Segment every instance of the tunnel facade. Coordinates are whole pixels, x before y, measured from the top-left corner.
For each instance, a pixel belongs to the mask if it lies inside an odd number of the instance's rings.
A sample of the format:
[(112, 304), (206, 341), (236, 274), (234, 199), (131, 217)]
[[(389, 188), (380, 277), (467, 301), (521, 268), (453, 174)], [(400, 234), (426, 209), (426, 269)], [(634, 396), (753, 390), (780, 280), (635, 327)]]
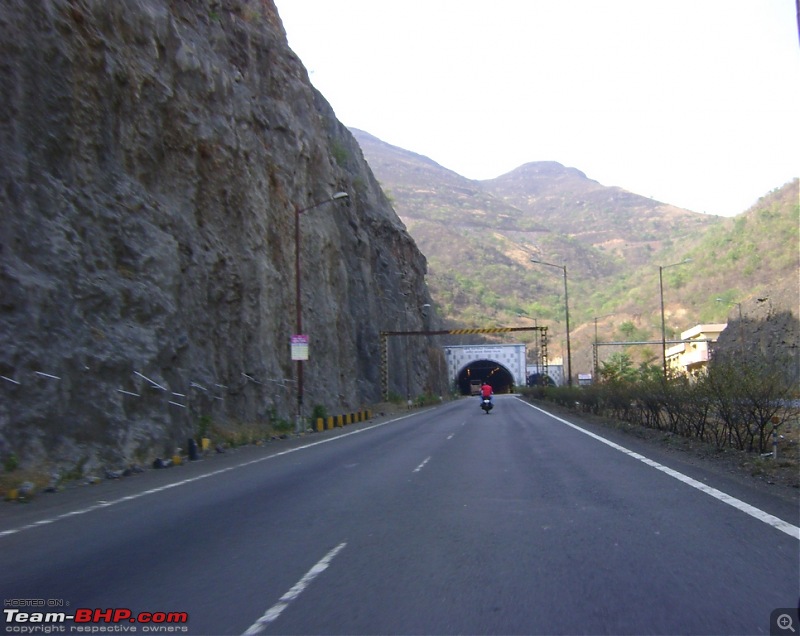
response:
[(511, 345), (469, 345), (444, 347), (450, 384), (461, 394), (468, 395), (473, 392), (472, 383), (488, 381), (495, 393), (513, 393), (516, 387), (526, 386), (526, 344), (513, 344)]

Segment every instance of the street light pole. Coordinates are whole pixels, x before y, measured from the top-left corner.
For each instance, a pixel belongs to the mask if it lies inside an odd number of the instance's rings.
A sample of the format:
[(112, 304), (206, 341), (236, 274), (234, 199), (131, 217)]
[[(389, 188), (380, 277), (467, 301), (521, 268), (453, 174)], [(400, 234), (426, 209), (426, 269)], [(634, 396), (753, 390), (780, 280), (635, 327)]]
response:
[(606, 314), (608, 315), (598, 316), (594, 317), (594, 343), (593, 360), (594, 372), (593, 383), (597, 382), (597, 377), (599, 372), (598, 339), (598, 321), (599, 319), (611, 316), (615, 314)]
[[(406, 336), (406, 353), (405, 357), (406, 377), (407, 407), (409, 410), (412, 405), (410, 377), (410, 368), (411, 348), (409, 338), (411, 336)], [(423, 315), (425, 314), (425, 310), (431, 306), (429, 303), (425, 303), (417, 308), (422, 311)], [(405, 319), (405, 323), (406, 331), (410, 331), (408, 324), (408, 315), (406, 312)]]
[[(349, 196), (347, 192), (339, 191), (328, 198), (303, 208), (295, 205), (295, 283), (296, 335), (302, 335), (301, 275), (300, 238), (300, 217), (302, 213), (317, 207)], [(302, 420), (303, 396), (304, 391), (303, 374), (303, 359), (297, 359), (297, 409), (295, 427), (295, 431), (299, 433)]]
[(716, 301), (722, 303), (730, 305), (736, 305), (738, 309), (738, 313), (739, 321), (738, 325), (739, 337), (739, 343), (740, 353), (743, 358), (744, 350), (743, 325), (742, 304), (739, 302), (729, 302), (722, 298), (717, 298)]
[(568, 386), (572, 387), (571, 356), (570, 335), (568, 297), (567, 274), (567, 269), (566, 265), (561, 266), (533, 259), (530, 262), (556, 268), (563, 270), (563, 274), (565, 295), (565, 311), (566, 333), (567, 359)]
[(665, 322), (664, 297), (663, 292), (663, 270), (668, 268), (677, 266), (691, 262), (692, 259), (688, 258), (680, 262), (671, 264), (666, 266), (659, 266), (659, 281), (660, 297), (661, 319), (662, 341), (662, 354), (663, 372), (664, 380), (668, 379), (667, 378), (666, 343)]
[(742, 311), (742, 304), (738, 302), (731, 302), (726, 300), (722, 298), (716, 298), (717, 302), (729, 305), (737, 305), (738, 311), (739, 321), (741, 322), (743, 318)]
[[(525, 318), (534, 322), (534, 326), (536, 337), (538, 337), (538, 342), (535, 351), (536, 374), (542, 374), (541, 355), (540, 357), (541, 349), (540, 345), (541, 343), (541, 334), (538, 330), (538, 318), (531, 318), (525, 313), (517, 312), (517, 317), (521, 318)], [(526, 370), (526, 385), (527, 383), (527, 368)]]

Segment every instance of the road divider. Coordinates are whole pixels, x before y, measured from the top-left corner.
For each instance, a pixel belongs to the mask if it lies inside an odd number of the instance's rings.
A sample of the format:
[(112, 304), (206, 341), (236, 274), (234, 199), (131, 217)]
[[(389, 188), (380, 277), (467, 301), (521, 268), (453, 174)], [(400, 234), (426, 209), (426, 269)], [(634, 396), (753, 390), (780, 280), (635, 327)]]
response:
[(321, 432), (325, 430), (330, 430), (337, 427), (341, 427), (355, 423), (366, 421), (372, 418), (372, 411), (368, 409), (360, 411), (337, 415), (324, 418), (320, 417), (316, 419), (315, 427), (317, 432)]

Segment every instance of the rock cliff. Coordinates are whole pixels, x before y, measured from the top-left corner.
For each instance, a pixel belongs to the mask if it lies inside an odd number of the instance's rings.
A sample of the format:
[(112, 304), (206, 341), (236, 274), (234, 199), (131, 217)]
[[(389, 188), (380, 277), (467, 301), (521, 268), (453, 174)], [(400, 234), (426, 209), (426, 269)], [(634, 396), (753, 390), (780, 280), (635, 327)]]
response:
[[(374, 179), (355, 140), (309, 83), (307, 72), (289, 47), (272, 0), (6, 0), (0, 12), (0, 455), (16, 454), (23, 463), (109, 465), (146, 460), (170, 451), (196, 433), (198, 421), (235, 425), (294, 418), (297, 384), (288, 340), (295, 331), (295, 214), (341, 190), (350, 196), (300, 213), (303, 331), (310, 336), (310, 359), (305, 363), (304, 410), (320, 405), (335, 414), (380, 401), (380, 330), (433, 328), (421, 307), (431, 301), (425, 282), (426, 262)], [(409, 337), (405, 347), (414, 394), (436, 384), (427, 374), (430, 341)], [(392, 373), (391, 389), (404, 394), (402, 373)]]

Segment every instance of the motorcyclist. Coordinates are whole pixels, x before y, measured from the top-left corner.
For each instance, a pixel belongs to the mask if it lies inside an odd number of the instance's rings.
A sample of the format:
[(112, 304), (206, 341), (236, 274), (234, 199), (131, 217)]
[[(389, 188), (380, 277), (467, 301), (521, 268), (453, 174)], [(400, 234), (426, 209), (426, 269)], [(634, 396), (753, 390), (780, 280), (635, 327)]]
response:
[(493, 390), (491, 385), (485, 379), (481, 389), (481, 401), (488, 399), (492, 401)]

